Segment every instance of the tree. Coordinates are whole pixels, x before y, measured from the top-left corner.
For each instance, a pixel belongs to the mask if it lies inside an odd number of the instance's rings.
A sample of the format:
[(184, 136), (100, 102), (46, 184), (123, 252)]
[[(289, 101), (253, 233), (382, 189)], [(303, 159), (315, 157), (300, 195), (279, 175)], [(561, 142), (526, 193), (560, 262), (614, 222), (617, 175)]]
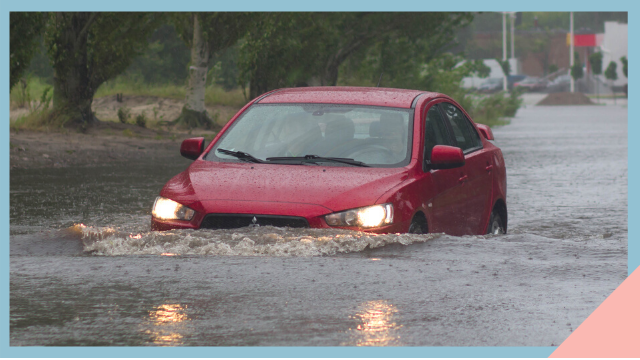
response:
[(605, 76), (608, 80), (613, 81), (617, 80), (617, 64), (613, 61), (611, 61), (605, 71)]
[[(591, 54), (588, 59), (590, 63), (593, 75), (598, 75), (602, 74), (602, 68), (603, 56), (602, 52), (597, 52), (592, 54)], [(596, 90), (597, 100), (599, 103), (599, 83), (600, 82), (596, 81)]]
[(576, 81), (580, 79), (584, 76), (584, 73), (582, 64), (578, 63), (576, 64), (574, 64), (571, 68), (571, 75), (574, 79)]
[[(628, 72), (627, 74), (628, 68), (628, 61), (626, 56), (622, 56), (620, 59), (623, 65), (623, 69), (622, 70), (625, 77), (628, 78)], [(626, 83), (624, 88), (625, 94), (628, 98), (628, 83)]]
[(190, 59), (190, 51), (177, 33), (172, 24), (164, 24), (154, 31), (149, 40), (149, 44), (146, 51), (140, 56), (136, 57), (123, 75), (130, 77), (136, 77), (142, 79), (145, 83), (156, 84), (165, 84), (169, 83), (183, 85), (188, 73), (188, 66)]
[(595, 52), (589, 56), (589, 61), (591, 66), (592, 72), (594, 75), (598, 75), (602, 74), (602, 70), (603, 54), (600, 52)]
[(604, 73), (606, 78), (609, 80), (614, 99), (614, 104), (615, 102), (615, 92), (613, 88), (613, 82), (618, 79), (617, 74), (617, 64), (613, 61), (611, 61), (608, 66)]
[(583, 66), (581, 62), (580, 61), (579, 55), (576, 51), (574, 54), (575, 61), (574, 64), (571, 68), (571, 75), (575, 81), (579, 80), (580, 79), (584, 76)]
[(213, 12), (215, 13), (180, 13), (174, 14), (173, 19), (179, 34), (183, 40), (191, 50), (191, 62), (189, 68), (188, 82), (184, 106), (180, 116), (173, 122), (189, 128), (196, 127), (203, 127), (210, 128), (215, 125), (206, 112), (204, 99), (207, 73), (212, 55), (233, 45), (243, 36), (246, 30), (248, 20), (256, 15), (250, 13)]
[(50, 14), (45, 30), (45, 42), (50, 60), (54, 69), (54, 89), (53, 98), (54, 112), (49, 120), (65, 126), (78, 126), (83, 129), (100, 121), (92, 113), (91, 106), (95, 92), (101, 84), (123, 72), (137, 55), (146, 48), (148, 36), (161, 24), (163, 16), (157, 13), (118, 13), (61, 12)]
[(508, 60), (504, 60), (496, 59), (500, 65), (505, 75), (505, 76), (509, 76), (511, 71), (510, 66), (510, 64)]
[[(249, 97), (253, 98), (264, 92), (280, 87), (306, 83), (314, 83), (319, 85), (332, 86), (337, 84), (341, 65), (354, 56), (372, 56), (379, 60), (376, 78), (383, 72), (402, 63), (389, 48), (397, 49), (400, 43), (410, 46), (419, 45), (426, 51), (418, 54), (420, 59), (429, 60), (438, 56), (455, 39), (455, 30), (469, 23), (473, 17), (470, 13), (380, 13), (350, 12), (348, 13), (268, 13), (261, 17), (249, 31), (246, 41), (240, 49), (239, 61), (241, 80), (250, 85)], [(416, 58), (412, 58), (410, 62), (414, 68), (420, 65)]]
[(32, 58), (38, 49), (39, 44), (38, 40), (44, 28), (47, 14), (38, 12), (10, 12), (10, 89), (14, 86), (29, 66)]
[(305, 84), (313, 77), (319, 75), (321, 66), (319, 55), (324, 52), (323, 43), (319, 40), (323, 35), (321, 25), (313, 19), (318, 13), (262, 13), (250, 26), (246, 37), (240, 47), (238, 57), (239, 81), (242, 86), (249, 84), (249, 93), (247, 97), (251, 99), (275, 88)]

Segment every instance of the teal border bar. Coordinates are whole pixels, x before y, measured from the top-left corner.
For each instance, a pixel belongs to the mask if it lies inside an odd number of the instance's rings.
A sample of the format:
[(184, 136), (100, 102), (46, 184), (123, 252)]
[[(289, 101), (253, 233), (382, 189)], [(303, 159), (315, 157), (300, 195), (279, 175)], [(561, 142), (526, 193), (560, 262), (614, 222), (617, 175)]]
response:
[[(640, 135), (640, 114), (637, 103), (634, 101), (639, 99), (637, 89), (637, 85), (632, 85), (628, 101), (628, 202), (628, 276), (636, 269), (640, 267), (640, 232), (637, 221), (640, 219), (640, 212), (639, 208), (640, 196), (637, 186), (640, 185), (640, 162), (638, 156), (640, 156), (640, 143), (635, 141)], [(633, 69), (640, 65), (640, 53), (637, 38), (633, 35), (638, 35), (638, 21), (640, 17), (637, 10), (640, 6), (638, 2), (633, 3), (629, 2), (629, 6), (634, 8), (628, 12), (628, 49), (629, 59), (634, 59), (633, 63), (630, 65)], [(629, 74), (632, 75), (634, 70)]]
[(74, 358), (80, 358), (99, 357), (104, 358), (123, 357), (167, 358), (178, 357), (182, 358), (193, 357), (202, 357), (211, 358), (215, 357), (234, 358), (298, 358), (302, 357), (325, 358), (434, 358), (513, 358), (518, 357), (537, 358), (548, 357), (557, 347), (388, 347), (384, 348), (362, 347), (201, 347), (193, 348), (177, 347), (173, 348), (161, 347), (130, 347), (122, 348), (100, 347), (72, 348), (50, 347), (31, 347), (19, 348), (13, 347), (4, 351), (2, 356), (21, 358), (31, 357)]

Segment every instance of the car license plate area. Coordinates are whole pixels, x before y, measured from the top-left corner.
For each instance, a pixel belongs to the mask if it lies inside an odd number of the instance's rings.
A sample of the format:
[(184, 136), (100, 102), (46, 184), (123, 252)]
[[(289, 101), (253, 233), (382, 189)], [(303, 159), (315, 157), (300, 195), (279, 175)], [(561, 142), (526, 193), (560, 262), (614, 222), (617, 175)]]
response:
[(303, 217), (267, 215), (243, 214), (207, 214), (201, 224), (200, 228), (207, 229), (229, 229), (238, 228), (255, 225), (264, 226), (286, 227), (299, 228), (308, 228), (309, 226), (308, 221)]

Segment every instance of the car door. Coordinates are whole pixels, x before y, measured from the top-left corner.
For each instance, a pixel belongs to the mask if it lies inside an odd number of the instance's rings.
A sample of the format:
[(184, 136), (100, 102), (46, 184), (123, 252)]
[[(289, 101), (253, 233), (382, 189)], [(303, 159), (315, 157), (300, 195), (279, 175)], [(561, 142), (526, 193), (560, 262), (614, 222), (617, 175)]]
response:
[(458, 147), (462, 149), (465, 156), (465, 165), (458, 169), (460, 173), (459, 181), (461, 182), (460, 191), (461, 211), (459, 215), (463, 218), (458, 224), (459, 228), (455, 233), (462, 234), (484, 234), (484, 224), (491, 210), (492, 184), (492, 161), (490, 152), (484, 149), (480, 136), (475, 128), (460, 109), (451, 103), (445, 102), (440, 106), (446, 116), (450, 130)]
[(461, 228), (458, 224), (464, 221), (462, 205), (464, 204), (463, 193), (461, 188), (462, 184), (459, 180), (461, 173), (460, 169), (445, 169), (431, 170), (429, 166), (432, 149), (437, 145), (456, 146), (447, 127), (444, 113), (439, 109), (440, 105), (434, 103), (427, 112), (424, 122), (424, 160), (423, 172), (430, 174), (430, 181), (426, 183), (423, 192), (427, 198), (427, 206), (430, 212), (429, 232), (442, 232), (453, 235), (462, 235)]

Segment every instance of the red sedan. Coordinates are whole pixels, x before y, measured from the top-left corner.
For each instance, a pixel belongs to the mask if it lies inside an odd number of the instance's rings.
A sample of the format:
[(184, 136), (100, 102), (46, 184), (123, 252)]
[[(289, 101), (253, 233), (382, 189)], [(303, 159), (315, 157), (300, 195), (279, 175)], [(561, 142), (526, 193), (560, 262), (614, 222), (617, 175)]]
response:
[(462, 107), (446, 95), (422, 91), (379, 88), (339, 87), (306, 87), (275, 90), (258, 97), (241, 109), (206, 148), (203, 138), (186, 139), (181, 146), (181, 155), (195, 160), (187, 169), (170, 180), (163, 188), (152, 209), (152, 229), (159, 230), (183, 228), (200, 229), (215, 229), (270, 225), (275, 226), (351, 229), (377, 233), (446, 233), (452, 235), (506, 233), (507, 221), (505, 163), (500, 149), (491, 142), (493, 135), (489, 127), (474, 123)]

